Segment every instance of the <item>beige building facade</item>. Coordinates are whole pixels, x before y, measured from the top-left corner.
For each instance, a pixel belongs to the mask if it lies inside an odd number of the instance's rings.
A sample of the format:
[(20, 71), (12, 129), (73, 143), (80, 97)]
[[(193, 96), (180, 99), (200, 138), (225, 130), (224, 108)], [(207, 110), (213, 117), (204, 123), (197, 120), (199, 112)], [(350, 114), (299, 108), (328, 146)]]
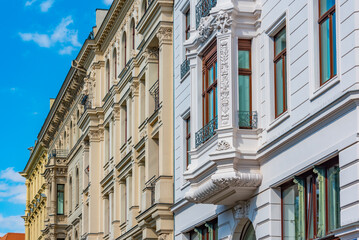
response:
[(44, 236), (42, 231), (44, 230), (45, 226), (44, 222), (47, 213), (46, 209), (47, 200), (45, 178), (44, 180), (43, 174), (45, 170), (45, 166), (47, 159), (47, 151), (45, 147), (40, 143), (36, 142), (34, 147), (29, 148), (30, 152), (30, 157), (26, 166), (24, 170), (20, 174), (25, 178), (26, 178), (25, 182), (27, 194), (26, 197), (26, 207), (25, 214), (23, 218), (25, 222), (25, 240), (39, 239), (43, 239)]
[(115, 0), (109, 10), (96, 10), (96, 25), (73, 62), (66, 78), (37, 138), (49, 152), (44, 175), (47, 188), (47, 213), (44, 219), (44, 235), (47, 239), (173, 239), (173, 215), (170, 208), (173, 203), (173, 73), (172, 21), (173, 0)]

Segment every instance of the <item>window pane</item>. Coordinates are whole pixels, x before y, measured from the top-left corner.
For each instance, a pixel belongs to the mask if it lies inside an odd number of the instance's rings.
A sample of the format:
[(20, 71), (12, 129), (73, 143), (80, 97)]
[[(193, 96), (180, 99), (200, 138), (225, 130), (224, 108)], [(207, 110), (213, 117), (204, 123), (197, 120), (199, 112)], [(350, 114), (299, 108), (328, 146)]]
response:
[(245, 50), (239, 50), (238, 53), (238, 68), (243, 69), (250, 69), (250, 55), (249, 51)]
[(335, 5), (335, 0), (319, 0), (320, 2), (320, 14), (321, 16), (326, 12), (333, 6)]
[(60, 215), (64, 214), (64, 185), (57, 185), (57, 214), (61, 214)]
[(332, 17), (332, 31), (333, 41), (332, 45), (333, 57), (333, 75), (336, 75), (337, 73), (337, 60), (336, 43), (336, 16), (335, 11)]
[(245, 111), (249, 112), (250, 110), (250, 76), (243, 75), (239, 75), (238, 77), (239, 99), (239, 111)]
[(329, 231), (331, 231), (340, 227), (340, 197), (339, 192), (340, 194), (339, 183), (339, 168), (338, 166), (334, 166), (328, 169), (328, 201), (329, 217), (328, 215), (329, 221)]
[(292, 186), (284, 190), (282, 194), (283, 200), (283, 227), (284, 239), (289, 240), (296, 239), (296, 231), (298, 231), (296, 227), (296, 223), (298, 223), (298, 211), (299, 197), (297, 184)]
[(274, 39), (275, 43), (275, 54), (276, 56), (286, 48), (286, 29), (284, 28), (276, 35)]
[(255, 231), (251, 222), (250, 224), (246, 230), (245, 234), (244, 235), (243, 240), (256, 240)]
[(213, 95), (213, 90), (211, 90), (209, 94), (209, 100), (208, 98), (209, 104), (208, 106), (209, 110), (208, 108), (209, 114), (209, 121), (213, 119), (214, 116), (213, 107), (214, 104), (213, 99), (214, 101), (213, 97), (214, 93)]
[(320, 45), (321, 49), (321, 82), (322, 84), (329, 80), (331, 75), (330, 72), (330, 53), (331, 49), (330, 40), (330, 24), (329, 26), (330, 21), (329, 18), (323, 22), (320, 26), (321, 41)]
[(213, 78), (214, 74), (213, 69), (214, 71), (213, 66), (209, 69), (208, 76), (208, 85), (209, 87), (212, 83), (213, 84), (214, 79)]
[(276, 94), (276, 101), (277, 113), (276, 111), (277, 116), (284, 112), (285, 110), (285, 105), (283, 92), (285, 91), (285, 86), (283, 86), (283, 61), (282, 59), (275, 63), (276, 67), (275, 69), (276, 71), (276, 90), (275, 88)]
[(308, 228), (307, 230), (309, 238), (311, 238), (311, 240), (314, 236), (314, 205), (313, 186), (313, 182), (314, 180), (312, 176), (308, 176), (306, 180), (307, 186), (306, 185), (307, 192), (306, 190), (307, 204), (307, 210), (306, 208), (307, 214), (307, 219), (306, 223)]

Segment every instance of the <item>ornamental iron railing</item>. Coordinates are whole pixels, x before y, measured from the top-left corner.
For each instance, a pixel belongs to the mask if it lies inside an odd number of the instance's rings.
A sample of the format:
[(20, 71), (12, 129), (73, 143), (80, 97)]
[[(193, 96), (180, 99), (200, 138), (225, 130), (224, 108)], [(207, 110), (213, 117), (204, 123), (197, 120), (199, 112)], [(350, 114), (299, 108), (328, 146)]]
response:
[(217, 0), (201, 0), (197, 3), (196, 8), (196, 28), (198, 28), (200, 21), (202, 17), (205, 17), (209, 15), (211, 9), (216, 6), (217, 2)]
[(69, 152), (67, 149), (53, 149), (51, 153), (48, 157), (50, 159), (54, 157), (57, 158), (66, 158)]
[(190, 63), (188, 59), (186, 59), (181, 65), (181, 79), (188, 73), (190, 69), (190, 64), (188, 63)]
[(239, 111), (238, 116), (238, 126), (239, 128), (248, 129), (256, 129), (257, 127), (258, 119), (257, 112), (255, 111)]
[(218, 120), (217, 115), (216, 117), (212, 119), (209, 123), (197, 132), (196, 131), (195, 138), (195, 142), (196, 148), (207, 141), (209, 139), (216, 134), (216, 131), (215, 131), (218, 127)]
[(157, 80), (152, 86), (149, 91), (151, 95), (154, 99), (155, 108), (154, 111), (156, 111), (160, 108), (159, 95), (159, 81)]

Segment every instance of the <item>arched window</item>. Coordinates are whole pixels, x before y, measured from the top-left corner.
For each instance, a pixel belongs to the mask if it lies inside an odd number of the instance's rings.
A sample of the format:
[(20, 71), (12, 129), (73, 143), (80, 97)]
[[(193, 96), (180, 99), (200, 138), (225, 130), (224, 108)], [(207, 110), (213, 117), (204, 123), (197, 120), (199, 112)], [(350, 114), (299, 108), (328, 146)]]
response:
[(147, 0), (143, 0), (142, 5), (142, 10), (141, 8), (142, 12), (142, 17), (144, 15), (147, 9)]
[(131, 46), (132, 44), (131, 49), (134, 50), (135, 48), (135, 22), (133, 18), (132, 18), (130, 26), (131, 30)]
[(117, 50), (118, 49), (114, 48), (112, 57), (113, 69), (113, 78), (116, 79), (117, 77)]
[(79, 188), (80, 190), (79, 181), (79, 171), (77, 167), (76, 170), (76, 206), (80, 205), (79, 204), (79, 192), (80, 194)]
[(123, 33), (122, 42), (122, 55), (123, 67), (125, 67), (127, 62), (127, 57), (126, 59), (127, 51), (127, 45), (126, 36), (126, 32)]
[(243, 231), (243, 233), (240, 239), (241, 240), (256, 240), (256, 237), (254, 228), (251, 222), (249, 220), (248, 223), (244, 226)]
[(110, 65), (109, 60), (107, 60), (106, 65), (106, 74), (107, 86), (107, 90), (111, 89), (110, 88)]

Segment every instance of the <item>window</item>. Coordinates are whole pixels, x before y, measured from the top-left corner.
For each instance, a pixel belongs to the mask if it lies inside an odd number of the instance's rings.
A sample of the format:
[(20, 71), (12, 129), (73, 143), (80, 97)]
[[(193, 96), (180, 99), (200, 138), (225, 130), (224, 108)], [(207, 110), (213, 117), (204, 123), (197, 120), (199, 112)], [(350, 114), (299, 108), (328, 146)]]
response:
[(240, 128), (250, 128), (252, 125), (252, 117), (251, 115), (252, 109), (251, 94), (252, 96), (251, 77), (251, 40), (244, 40), (240, 39), (242, 40), (238, 40), (238, 102), (239, 100), (238, 106), (240, 122)]
[(319, 27), (319, 35), (320, 67), (320, 83), (321, 85), (333, 77), (337, 74), (336, 53), (336, 37), (335, 4), (335, 0), (319, 0), (319, 21), (318, 19)]
[(190, 117), (189, 117), (185, 120), (186, 122), (186, 164), (187, 168), (191, 163), (191, 160), (189, 152), (191, 149), (191, 130)]
[(62, 184), (57, 184), (57, 215), (64, 215), (64, 185)]
[(256, 240), (255, 230), (252, 223), (249, 220), (244, 227), (241, 238), (239, 239), (244, 240)]
[(107, 85), (107, 90), (111, 89), (110, 88), (110, 80), (111, 82), (110, 77), (110, 65), (109, 60), (107, 60), (106, 65), (106, 71)]
[(278, 32), (274, 37), (274, 65), (275, 87), (275, 117), (277, 117), (283, 113), (287, 111), (287, 92), (286, 69), (286, 29), (284, 28)]
[(113, 63), (113, 76), (114, 74), (113, 78), (116, 79), (117, 77), (117, 64), (118, 66), (117, 61), (117, 52), (116, 47), (113, 51), (112, 61)]
[(132, 17), (131, 24), (131, 35), (132, 33), (131, 39), (132, 37), (131, 41), (132, 40), (131, 42), (132, 46), (131, 45), (133, 51), (135, 48), (135, 22), (133, 18)]
[(282, 219), (283, 239), (308, 239), (321, 238), (327, 236), (334, 230), (340, 227), (339, 174), (338, 158), (337, 157), (322, 165), (314, 167), (313, 170), (295, 178), (293, 182), (282, 187)]
[(196, 228), (189, 233), (189, 239), (192, 240), (218, 240), (218, 228), (217, 219), (210, 222), (208, 222), (201, 226)]
[(185, 19), (186, 23), (185, 28), (185, 32), (186, 40), (189, 39), (190, 35), (190, 10), (189, 8), (185, 14)]
[(203, 59), (203, 91), (202, 95), (203, 113), (203, 126), (207, 125), (210, 121), (217, 117), (217, 54), (216, 41), (213, 41), (210, 45), (205, 52)]
[(127, 45), (126, 36), (126, 32), (123, 33), (122, 42), (122, 55), (123, 67), (125, 67), (127, 62)]

